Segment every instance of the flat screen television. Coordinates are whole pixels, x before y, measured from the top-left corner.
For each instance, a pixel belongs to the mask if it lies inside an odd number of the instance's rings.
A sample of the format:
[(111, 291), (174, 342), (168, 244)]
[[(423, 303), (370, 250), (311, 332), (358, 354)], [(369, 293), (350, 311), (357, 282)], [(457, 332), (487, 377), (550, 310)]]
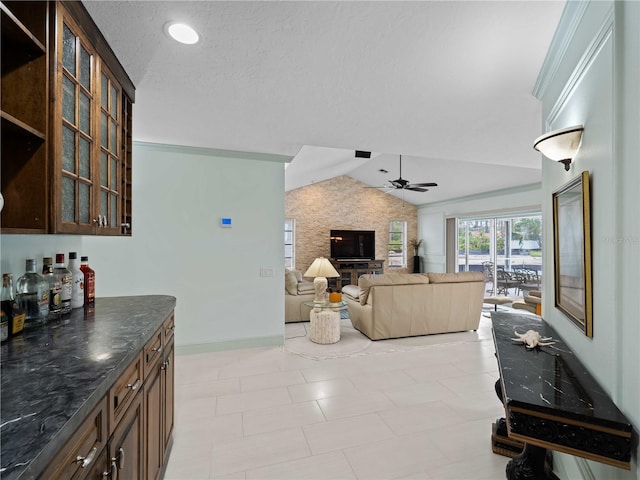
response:
[(375, 231), (355, 230), (330, 230), (330, 255), (332, 259), (340, 260), (357, 259), (364, 259), (371, 260), (375, 259)]

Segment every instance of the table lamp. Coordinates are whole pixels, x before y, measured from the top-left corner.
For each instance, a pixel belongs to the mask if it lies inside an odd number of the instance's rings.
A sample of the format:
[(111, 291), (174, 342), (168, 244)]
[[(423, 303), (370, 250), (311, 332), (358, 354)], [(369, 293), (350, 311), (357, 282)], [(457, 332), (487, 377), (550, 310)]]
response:
[(315, 259), (304, 275), (306, 277), (314, 277), (314, 284), (315, 294), (314, 303), (326, 303), (325, 296), (328, 284), (326, 277), (339, 277), (339, 274), (327, 258), (323, 257), (320, 257)]

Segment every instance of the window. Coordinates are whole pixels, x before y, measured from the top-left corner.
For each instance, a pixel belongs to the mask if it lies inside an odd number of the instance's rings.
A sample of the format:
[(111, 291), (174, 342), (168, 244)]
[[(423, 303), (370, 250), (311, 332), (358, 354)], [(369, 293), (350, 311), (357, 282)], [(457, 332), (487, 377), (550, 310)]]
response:
[(388, 259), (388, 265), (392, 268), (402, 268), (406, 267), (406, 221), (391, 221), (389, 225)]
[(294, 269), (295, 265), (295, 248), (294, 233), (295, 223), (294, 219), (285, 219), (284, 226), (284, 252), (285, 268)]

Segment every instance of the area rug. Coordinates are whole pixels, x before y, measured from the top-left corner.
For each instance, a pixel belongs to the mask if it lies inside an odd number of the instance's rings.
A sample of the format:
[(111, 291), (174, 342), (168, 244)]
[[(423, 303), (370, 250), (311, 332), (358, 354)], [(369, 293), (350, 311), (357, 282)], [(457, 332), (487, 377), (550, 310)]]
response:
[(316, 344), (309, 339), (309, 322), (289, 323), (285, 325), (285, 340), (282, 350), (288, 353), (312, 359), (321, 360), (354, 356), (383, 354), (416, 350), (437, 347), (444, 344), (485, 342), (490, 340), (490, 328), (481, 328), (487, 323), (486, 319), (481, 320), (481, 327), (478, 332), (461, 332), (372, 341), (352, 326), (350, 318), (341, 319), (341, 338), (336, 344)]
[(309, 338), (309, 322), (304, 322), (285, 325), (286, 335), (283, 349), (287, 352), (308, 358), (317, 359), (324, 359), (348, 357), (365, 351), (372, 344), (371, 340), (352, 327), (350, 319), (341, 319), (341, 333), (339, 342), (332, 344), (319, 344), (312, 342)]

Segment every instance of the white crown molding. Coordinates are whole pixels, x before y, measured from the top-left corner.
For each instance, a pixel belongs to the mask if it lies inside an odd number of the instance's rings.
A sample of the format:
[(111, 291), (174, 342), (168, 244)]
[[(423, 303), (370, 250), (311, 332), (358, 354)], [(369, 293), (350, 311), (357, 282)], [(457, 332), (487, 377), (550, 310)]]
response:
[(280, 163), (290, 163), (294, 157), (281, 155), (252, 152), (248, 152), (201, 147), (186, 146), (182, 145), (164, 144), (148, 142), (134, 141), (132, 146), (137, 147), (165, 152), (169, 152), (187, 154), (215, 157), (244, 159), (249, 160), (268, 161)]
[(604, 46), (611, 37), (613, 32), (614, 14), (613, 2), (594, 37), (581, 57), (566, 83), (545, 121), (545, 127), (549, 130), (573, 93), (576, 87), (593, 63)]
[(556, 74), (563, 60), (569, 45), (574, 36), (587, 8), (589, 2), (583, 1), (568, 1), (566, 4), (542, 66), (532, 93), (535, 98), (541, 100)]
[(430, 208), (443, 205), (453, 204), (466, 201), (479, 200), (515, 193), (519, 193), (536, 190), (542, 188), (541, 182), (503, 189), (502, 189), (459, 197), (447, 200), (437, 202), (421, 204), (415, 206), (419, 209), (422, 208)]

